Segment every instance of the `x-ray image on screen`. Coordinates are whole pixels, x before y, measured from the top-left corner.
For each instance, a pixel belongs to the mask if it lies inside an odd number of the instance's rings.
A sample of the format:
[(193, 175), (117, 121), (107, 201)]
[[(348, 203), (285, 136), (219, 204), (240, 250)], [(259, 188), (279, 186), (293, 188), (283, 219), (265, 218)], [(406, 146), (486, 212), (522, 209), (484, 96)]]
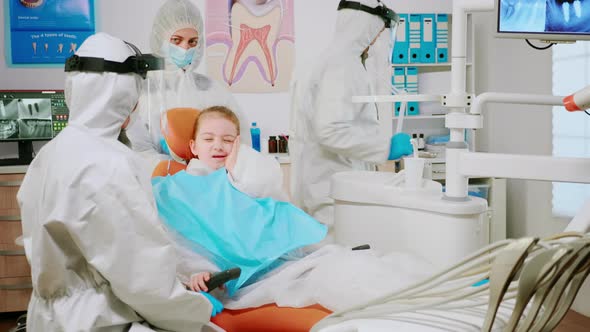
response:
[(26, 99), (19, 99), (19, 119), (51, 119), (51, 99), (36, 99), (28, 98)]
[(0, 139), (14, 139), (18, 138), (18, 120), (0, 120)]
[(553, 33), (586, 34), (590, 32), (590, 0), (500, 0), (499, 5), (499, 32), (543, 33)]
[(0, 108), (0, 139), (43, 139), (52, 138), (51, 99), (31, 98), (26, 98), (22, 99), (18, 99), (4, 99), (2, 103), (3, 108)]
[(548, 0), (546, 11), (547, 12), (545, 26), (545, 31), (550, 32), (558, 32), (585, 33), (590, 32), (590, 1), (586, 0)]
[(50, 119), (19, 119), (19, 138), (33, 138), (37, 139), (46, 138), (50, 139), (52, 136), (52, 128)]
[(19, 100), (15, 99), (4, 99), (2, 102), (3, 107), (0, 111), (0, 120), (17, 120), (19, 115), (18, 108), (19, 110)]

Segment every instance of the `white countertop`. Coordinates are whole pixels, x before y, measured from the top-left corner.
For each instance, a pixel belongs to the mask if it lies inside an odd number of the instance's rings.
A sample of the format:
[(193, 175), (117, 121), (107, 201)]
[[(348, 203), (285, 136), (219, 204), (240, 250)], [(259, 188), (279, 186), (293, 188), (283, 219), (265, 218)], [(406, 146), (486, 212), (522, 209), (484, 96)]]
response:
[(273, 156), (278, 160), (280, 164), (290, 164), (290, 157), (288, 153), (271, 153), (273, 154), (268, 154), (272, 156)]

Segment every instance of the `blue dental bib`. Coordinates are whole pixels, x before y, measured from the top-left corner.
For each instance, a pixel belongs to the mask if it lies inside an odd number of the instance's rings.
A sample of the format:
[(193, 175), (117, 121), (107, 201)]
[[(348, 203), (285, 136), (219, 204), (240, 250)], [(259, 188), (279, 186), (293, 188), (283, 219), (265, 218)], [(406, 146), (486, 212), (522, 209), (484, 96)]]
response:
[(295, 249), (321, 241), (327, 233), (327, 227), (290, 203), (277, 201), (271, 198), (253, 198), (234, 188), (228, 179), (224, 167), (206, 176), (194, 176), (182, 171), (171, 176), (157, 177), (152, 180), (153, 190), (160, 217), (168, 228), (187, 240), (193, 250), (209, 259), (222, 270), (240, 266), (242, 271), (240, 277), (225, 284), (231, 296), (253, 276), (268, 271), (279, 257)]

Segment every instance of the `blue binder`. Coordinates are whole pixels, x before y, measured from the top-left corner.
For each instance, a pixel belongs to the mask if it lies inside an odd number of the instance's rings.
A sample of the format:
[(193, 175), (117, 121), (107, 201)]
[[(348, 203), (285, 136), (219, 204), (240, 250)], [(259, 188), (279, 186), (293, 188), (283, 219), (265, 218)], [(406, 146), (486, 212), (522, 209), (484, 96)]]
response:
[(448, 14), (437, 14), (436, 19), (436, 58), (436, 62), (441, 63), (448, 63), (449, 61), (448, 57), (449, 33), (449, 25), (448, 21), (449, 19)]
[[(392, 85), (399, 90), (402, 91), (406, 88), (406, 81), (405, 68), (403, 67), (394, 67), (392, 79)], [(399, 115), (399, 111), (401, 106), (401, 102), (395, 102), (394, 104), (395, 116)]]
[(422, 63), (435, 63), (436, 41), (436, 31), (435, 14), (421, 14), (421, 37), (420, 54), (420, 58)]
[(399, 22), (396, 33), (396, 39), (392, 55), (392, 63), (408, 63), (409, 53), (409, 27), (408, 14), (399, 14)]
[[(406, 89), (409, 95), (418, 94), (418, 67), (406, 67)], [(407, 115), (419, 115), (419, 102), (408, 102), (407, 107)]]
[(421, 14), (410, 14), (409, 19), (409, 50), (410, 56), (409, 63), (419, 63), (421, 60), (420, 52), (421, 36)]

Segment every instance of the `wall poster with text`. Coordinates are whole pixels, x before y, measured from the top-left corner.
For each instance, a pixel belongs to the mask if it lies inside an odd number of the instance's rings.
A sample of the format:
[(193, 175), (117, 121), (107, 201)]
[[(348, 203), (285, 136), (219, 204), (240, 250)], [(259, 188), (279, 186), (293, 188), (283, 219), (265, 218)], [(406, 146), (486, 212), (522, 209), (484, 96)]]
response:
[(86, 38), (96, 32), (94, 0), (8, 0), (9, 10), (9, 18), (5, 17), (10, 26), (5, 33), (11, 42), (6, 46), (10, 48), (10, 54), (7, 54), (7, 63), (15, 65), (58, 64), (64, 64), (66, 58), (72, 55)]

